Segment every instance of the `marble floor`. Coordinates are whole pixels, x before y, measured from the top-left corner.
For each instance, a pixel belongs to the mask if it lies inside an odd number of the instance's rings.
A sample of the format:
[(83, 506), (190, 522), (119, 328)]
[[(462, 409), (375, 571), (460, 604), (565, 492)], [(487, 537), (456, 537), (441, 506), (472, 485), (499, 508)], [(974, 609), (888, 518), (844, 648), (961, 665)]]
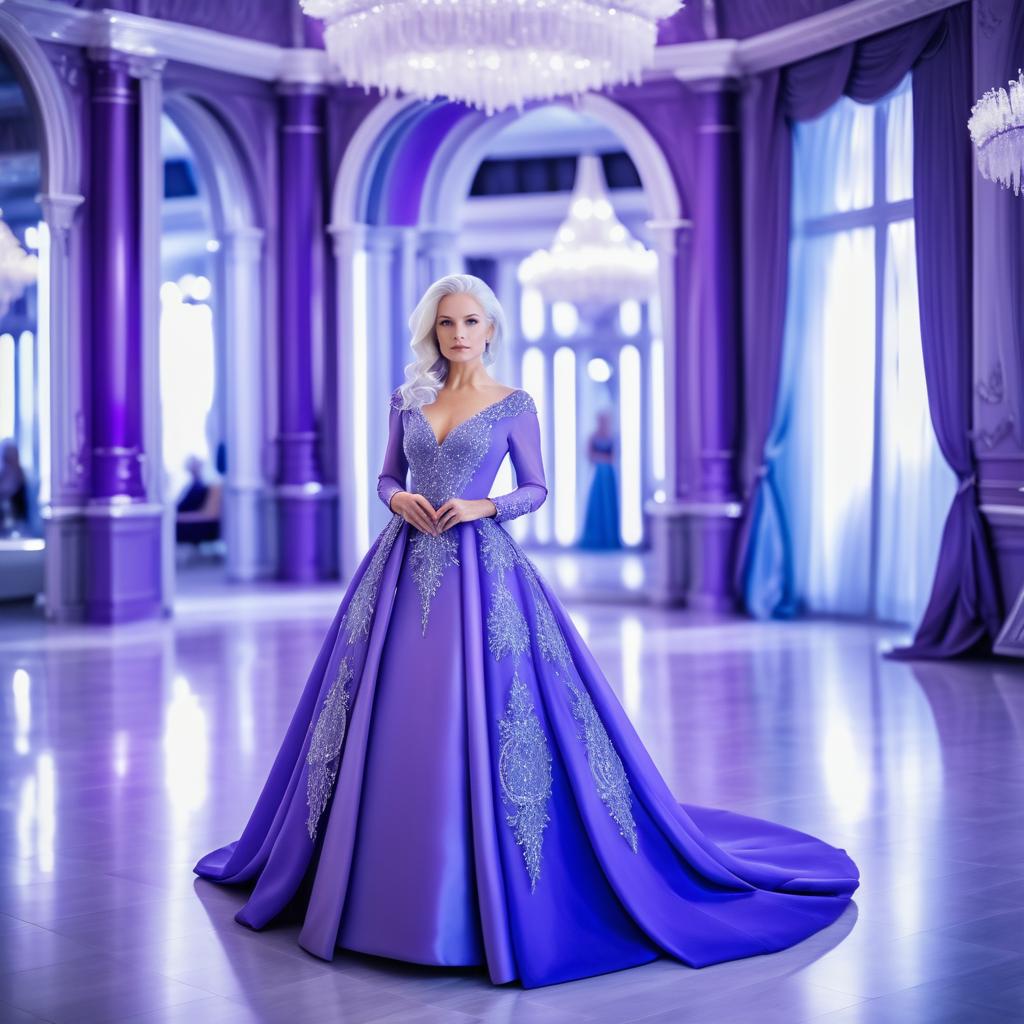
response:
[(1024, 667), (1008, 661), (912, 665), (884, 660), (879, 650), (903, 637), (893, 629), (822, 621), (778, 625), (695, 617), (627, 602), (578, 601), (580, 577), (547, 562), (553, 580), (567, 583), (568, 606), (658, 764), (681, 801), (732, 808), (810, 831), (851, 852), (863, 875), (855, 900), (835, 925), (787, 951), (694, 970), (672, 960), (548, 988), (493, 987), (482, 972), (425, 968), (342, 952), (328, 965), (297, 946), (298, 923), (252, 932), (232, 920), (244, 895), (200, 881), (190, 871), (198, 856), (236, 837), (247, 817), (340, 595), (337, 585), (228, 587), (184, 574), (175, 618), (115, 628), (50, 626), (29, 606), (0, 607), (0, 1020), (6, 1022), (315, 1022), (475, 1022), (566, 1024), (589, 1022), (899, 1024), (1024, 1020)]

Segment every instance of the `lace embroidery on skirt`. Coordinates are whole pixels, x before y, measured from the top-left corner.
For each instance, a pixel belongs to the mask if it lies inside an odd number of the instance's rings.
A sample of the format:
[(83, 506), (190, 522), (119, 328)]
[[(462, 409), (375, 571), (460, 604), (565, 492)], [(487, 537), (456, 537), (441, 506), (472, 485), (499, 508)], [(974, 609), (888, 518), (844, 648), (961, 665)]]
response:
[(311, 840), (315, 840), (319, 821), (327, 805), (335, 783), (348, 721), (351, 682), (362, 669), (367, 639), (380, 589), (385, 564), (404, 521), (397, 513), (382, 530), (378, 545), (352, 597), (340, 624), (338, 647), (343, 652), (338, 659), (333, 682), (310, 729), (312, 734), (307, 756), (307, 830)]
[[(527, 581), (537, 622), (537, 643), (543, 658), (554, 666), (556, 674), (565, 684), (571, 697), (571, 712), (580, 725), (580, 736), (586, 749), (588, 762), (598, 793), (619, 831), (634, 853), (638, 852), (637, 830), (632, 811), (632, 792), (624, 767), (588, 692), (580, 683), (567, 645), (540, 584), (536, 568), (499, 525), (490, 518), (475, 521), (480, 532), (485, 567), (490, 575), (497, 577), (488, 620), (489, 645), (497, 659), (511, 649), (518, 655), (529, 645), (529, 632), (527, 623), (504, 581), (504, 574), (513, 564), (522, 569)], [(537, 749), (532, 747), (532, 756), (539, 757)]]

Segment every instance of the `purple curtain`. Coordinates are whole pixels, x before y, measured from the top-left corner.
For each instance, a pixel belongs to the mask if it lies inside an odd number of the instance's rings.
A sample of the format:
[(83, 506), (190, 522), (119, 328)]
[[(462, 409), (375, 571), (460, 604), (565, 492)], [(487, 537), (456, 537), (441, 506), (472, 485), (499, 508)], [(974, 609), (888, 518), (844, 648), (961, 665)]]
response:
[(970, 440), (972, 361), (972, 153), (966, 126), (973, 101), (969, 4), (948, 11), (948, 32), (914, 68), (914, 179), (917, 257), (923, 354), (932, 422), (944, 456), (961, 481), (944, 528), (938, 564), (929, 603), (911, 646), (891, 653), (896, 658), (948, 657), (979, 648), (989, 650), (1000, 629), (1002, 611), (991, 546), (978, 506), (975, 464)]
[[(930, 407), (943, 453), (965, 484), (955, 502), (945, 530), (931, 602), (910, 652), (914, 656), (947, 656), (963, 652), (983, 638), (994, 639), (1000, 619), (991, 557), (976, 504), (968, 429), (970, 395), (971, 309), (970, 250), (970, 144), (965, 125), (970, 106), (970, 4), (964, 4), (752, 79), (744, 93), (742, 111), (744, 232), (743, 273), (746, 436), (741, 471), (747, 501), (739, 539), (736, 588), (742, 594), (759, 530), (785, 530), (781, 508), (766, 516), (765, 503), (774, 501), (765, 449), (777, 403), (786, 299), (790, 213), (792, 122), (817, 118), (844, 94), (860, 102), (873, 102), (890, 92), (910, 69), (914, 69), (915, 205), (922, 332)], [(779, 580), (778, 594), (790, 593), (789, 581)]]

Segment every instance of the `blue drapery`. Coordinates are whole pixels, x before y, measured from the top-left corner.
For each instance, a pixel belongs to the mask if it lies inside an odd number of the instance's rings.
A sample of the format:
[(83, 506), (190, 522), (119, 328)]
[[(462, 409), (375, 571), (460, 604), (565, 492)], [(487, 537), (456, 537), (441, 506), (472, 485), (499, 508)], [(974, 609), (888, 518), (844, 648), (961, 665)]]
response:
[(946, 523), (932, 596), (913, 646), (903, 653), (912, 656), (951, 656), (995, 638), (1001, 615), (991, 556), (977, 504), (969, 439), (971, 286), (970, 275), (970, 146), (964, 127), (970, 107), (970, 4), (964, 4), (756, 78), (744, 98), (744, 329), (747, 431), (743, 473), (748, 499), (741, 530), (737, 564), (737, 590), (748, 597), (753, 611), (784, 615), (793, 613), (792, 548), (778, 491), (772, 484), (779, 434), (787, 426), (783, 348), (790, 213), (791, 122), (816, 118), (844, 94), (860, 102), (873, 102), (894, 89), (909, 69), (914, 73), (914, 182), (922, 337), (931, 413), (940, 448), (963, 484)]

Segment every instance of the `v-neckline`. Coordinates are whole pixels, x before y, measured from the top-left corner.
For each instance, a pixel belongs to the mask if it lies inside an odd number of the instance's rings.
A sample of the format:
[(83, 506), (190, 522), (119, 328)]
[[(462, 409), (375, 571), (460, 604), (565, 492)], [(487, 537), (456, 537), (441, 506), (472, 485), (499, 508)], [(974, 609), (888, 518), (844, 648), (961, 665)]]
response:
[(487, 405), (448, 430), (443, 440), (439, 441), (429, 419), (423, 411), (421, 404), (415, 407), (427, 428), (438, 449), (442, 448), (453, 433), (491, 409), (497, 407), (517, 393), (521, 389), (515, 388), (500, 399)]

